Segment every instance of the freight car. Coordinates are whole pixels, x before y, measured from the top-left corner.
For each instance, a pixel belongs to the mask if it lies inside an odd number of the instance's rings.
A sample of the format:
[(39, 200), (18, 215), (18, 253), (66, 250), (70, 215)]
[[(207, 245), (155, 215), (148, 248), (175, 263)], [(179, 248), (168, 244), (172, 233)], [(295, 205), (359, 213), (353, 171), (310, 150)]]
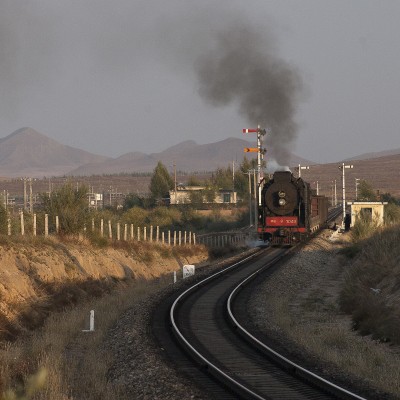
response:
[(310, 187), (309, 183), (300, 178), (296, 178), (290, 171), (278, 171), (273, 174), (273, 178), (266, 183), (261, 192), (261, 204), (258, 215), (258, 227), (257, 227), (259, 238), (265, 242), (269, 242), (274, 245), (291, 245), (304, 239), (320, 227), (326, 223), (328, 212), (328, 201), (327, 197), (314, 194)]

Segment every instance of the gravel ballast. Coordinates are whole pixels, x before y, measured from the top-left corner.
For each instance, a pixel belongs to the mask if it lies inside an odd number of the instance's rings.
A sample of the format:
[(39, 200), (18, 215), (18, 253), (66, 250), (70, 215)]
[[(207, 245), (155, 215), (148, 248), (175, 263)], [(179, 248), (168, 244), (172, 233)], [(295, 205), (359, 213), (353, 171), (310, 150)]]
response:
[[(261, 284), (249, 304), (249, 313), (253, 324), (261, 331), (271, 337), (283, 341), (284, 347), (297, 359), (306, 359), (306, 367), (312, 367), (316, 371), (333, 380), (358, 389), (367, 398), (385, 399), (400, 398), (385, 394), (384, 385), (393, 380), (398, 381), (400, 364), (399, 349), (378, 343), (367, 337), (362, 337), (352, 330), (352, 324), (349, 317), (340, 312), (338, 305), (338, 296), (347, 267), (342, 256), (338, 253), (348, 237), (336, 234), (336, 239), (332, 241), (332, 232), (326, 230), (289, 259), (269, 280)], [(165, 355), (151, 332), (151, 318), (154, 308), (167, 296), (179, 289), (181, 283), (159, 292), (155, 292), (124, 313), (114, 328), (109, 332), (105, 347), (113, 353), (114, 363), (109, 372), (109, 380), (122, 388), (128, 398), (147, 399), (208, 399), (210, 394), (205, 394), (175, 368)], [(221, 267), (221, 263), (202, 269), (197, 278)], [(372, 362), (376, 364), (370, 369), (360, 370), (360, 365)]]

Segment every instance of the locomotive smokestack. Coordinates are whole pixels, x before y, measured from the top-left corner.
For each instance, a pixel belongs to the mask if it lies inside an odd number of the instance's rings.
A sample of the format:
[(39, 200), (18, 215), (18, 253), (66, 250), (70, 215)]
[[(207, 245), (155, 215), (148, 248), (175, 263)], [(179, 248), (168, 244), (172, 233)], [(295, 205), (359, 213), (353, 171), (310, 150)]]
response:
[(196, 70), (200, 86), (200, 95), (214, 105), (219, 106), (237, 102), (239, 107), (239, 112), (244, 115), (250, 124), (259, 124), (264, 127), (271, 129), (271, 133), (266, 136), (267, 146), (271, 148), (277, 162), (282, 165), (289, 164), (289, 148), (296, 136), (297, 127), (294, 121), (295, 105), (302, 86), (301, 80), (297, 72), (274, 54), (274, 46), (258, 33), (248, 26), (236, 24), (214, 34), (215, 47), (207, 53), (197, 59)]

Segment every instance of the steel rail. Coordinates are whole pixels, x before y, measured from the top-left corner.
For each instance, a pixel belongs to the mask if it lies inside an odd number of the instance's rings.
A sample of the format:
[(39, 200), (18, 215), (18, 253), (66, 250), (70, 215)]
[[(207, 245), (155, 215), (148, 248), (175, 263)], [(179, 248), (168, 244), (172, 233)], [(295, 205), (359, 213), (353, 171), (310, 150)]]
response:
[[(324, 390), (326, 390), (341, 398), (346, 399), (366, 400), (366, 399), (339, 386), (321, 377), (293, 362), (259, 340), (243, 327), (237, 320), (233, 314), (232, 308), (232, 304), (235, 298), (243, 287), (248, 284), (269, 266), (267, 265), (254, 272), (246, 278), (238, 285), (234, 289), (229, 296), (227, 302), (227, 311), (233, 327), (238, 330), (240, 335), (253, 344), (265, 354), (273, 359), (290, 372), (303, 378)], [(273, 259), (270, 263), (274, 263)]]
[(223, 382), (234, 386), (239, 392), (252, 399), (265, 400), (265, 398), (259, 395), (237, 381), (223, 371), (204, 356), (193, 347), (178, 328), (174, 314), (179, 303), (193, 291), (206, 283), (215, 279), (221, 275), (248, 261), (258, 255), (261, 252), (257, 252), (212, 275), (197, 283), (186, 290), (175, 300), (170, 309), (170, 319), (173, 331), (176, 337), (186, 348), (210, 373)]

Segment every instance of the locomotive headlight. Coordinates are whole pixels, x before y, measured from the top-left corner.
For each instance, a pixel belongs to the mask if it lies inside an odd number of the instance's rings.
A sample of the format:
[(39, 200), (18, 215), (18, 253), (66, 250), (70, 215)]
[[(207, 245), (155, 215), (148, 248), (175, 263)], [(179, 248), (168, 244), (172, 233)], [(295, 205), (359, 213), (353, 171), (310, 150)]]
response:
[(285, 198), (286, 194), (284, 191), (279, 191), (278, 193), (279, 199), (278, 204), (281, 206), (285, 206), (286, 204), (287, 203)]

